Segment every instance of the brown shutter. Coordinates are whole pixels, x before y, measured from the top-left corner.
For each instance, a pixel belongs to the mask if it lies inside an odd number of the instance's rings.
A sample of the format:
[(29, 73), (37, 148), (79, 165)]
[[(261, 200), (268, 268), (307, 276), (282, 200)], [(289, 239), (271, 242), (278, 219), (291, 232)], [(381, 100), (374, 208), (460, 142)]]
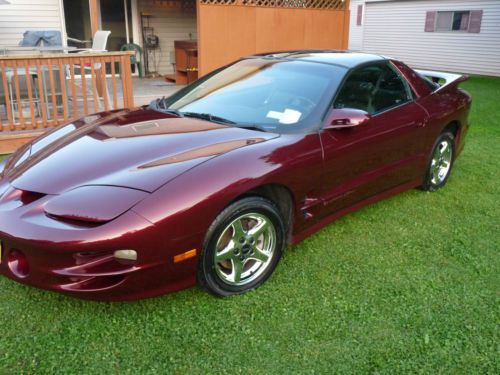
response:
[(362, 25), (362, 21), (363, 5), (358, 5), (357, 10), (357, 26), (361, 26)]
[(470, 12), (465, 12), (467, 13), (463, 13), (462, 16), (460, 26), (460, 30), (463, 31), (467, 31), (469, 26), (470, 14)]
[(482, 19), (483, 11), (481, 10), (475, 10), (470, 12), (470, 19), (468, 31), (470, 33), (480, 33)]
[(437, 13), (436, 11), (429, 11), (427, 12), (426, 13), (425, 28), (425, 32), (434, 32), (435, 30), (435, 24)]

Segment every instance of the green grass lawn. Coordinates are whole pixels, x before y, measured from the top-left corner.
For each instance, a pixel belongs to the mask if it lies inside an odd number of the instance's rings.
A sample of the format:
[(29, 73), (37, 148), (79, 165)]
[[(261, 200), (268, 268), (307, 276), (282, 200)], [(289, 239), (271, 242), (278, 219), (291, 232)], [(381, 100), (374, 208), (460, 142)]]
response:
[(0, 373), (139, 373), (153, 372), (182, 374), (293, 373), (418, 373), (499, 374), (499, 322), (500, 172), (500, 79), (476, 77), (462, 85), (474, 95), (472, 125), (465, 148), (446, 187), (436, 193), (410, 191), (347, 216), (287, 251), (274, 276), (261, 288), (245, 295), (224, 299), (214, 298), (196, 288), (158, 298), (131, 303), (100, 303), (83, 301), (19, 285), (4, 278), (0, 278)]

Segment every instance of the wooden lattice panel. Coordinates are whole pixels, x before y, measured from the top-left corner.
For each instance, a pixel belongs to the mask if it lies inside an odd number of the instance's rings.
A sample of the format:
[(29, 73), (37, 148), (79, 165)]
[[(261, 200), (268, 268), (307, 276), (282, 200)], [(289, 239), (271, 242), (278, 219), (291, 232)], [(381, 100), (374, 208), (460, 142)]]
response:
[(236, 5), (238, 2), (238, 0), (201, 0), (201, 4), (210, 5)]
[(260, 7), (289, 8), (316, 9), (320, 9), (341, 10), (345, 9), (345, 0), (201, 0), (201, 4), (212, 5), (238, 5)]
[(243, 0), (242, 5), (253, 6), (285, 8), (293, 8), (316, 9), (336, 9), (340, 10), (345, 8), (345, 1), (343, 0)]

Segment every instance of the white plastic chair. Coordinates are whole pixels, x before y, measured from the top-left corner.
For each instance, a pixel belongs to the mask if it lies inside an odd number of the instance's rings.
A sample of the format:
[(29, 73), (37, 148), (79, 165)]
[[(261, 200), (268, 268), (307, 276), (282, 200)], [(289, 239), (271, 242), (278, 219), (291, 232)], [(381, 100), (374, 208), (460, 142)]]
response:
[[(96, 52), (106, 52), (107, 41), (111, 32), (111, 31), (102, 30), (98, 30), (94, 35), (92, 46), (91, 48), (83, 49), (79, 50), (85, 52), (87, 51)], [(81, 40), (69, 37), (66, 40), (81, 44), (85, 44), (91, 42), (86, 40)]]
[[(95, 34), (93, 39), (92, 48), (86, 49), (81, 49), (77, 52), (83, 54), (85, 53), (102, 52), (107, 52), (107, 42), (111, 31), (98, 30)], [(94, 64), (94, 69), (99, 69), (102, 65), (99, 63)], [(84, 70), (91, 70), (90, 64), (84, 66)], [(78, 41), (75, 39), (67, 38), (69, 40)], [(80, 67), (79, 65), (75, 65), (75, 67)], [(83, 40), (79, 42), (84, 42)]]
[[(86, 49), (81, 49), (77, 52), (80, 54), (102, 52), (107, 52), (107, 42), (110, 35), (112, 31), (100, 30), (94, 34), (92, 48)], [(83, 66), (74, 64), (75, 69), (80, 69), (81, 75), (82, 80), (86, 79), (86, 74), (92, 71), (92, 64), (86, 64)], [(93, 69), (97, 70), (101, 68), (101, 63), (93, 63)], [(108, 88), (106, 86), (106, 94), (108, 97), (108, 103), (110, 103), (109, 92)], [(86, 41), (82, 41), (72, 38), (67, 39), (76, 42), (80, 42), (84, 43)], [(98, 104), (101, 107), (100, 99)], [(86, 88), (90, 89), (89, 84)], [(69, 77), (69, 71), (68, 74)]]

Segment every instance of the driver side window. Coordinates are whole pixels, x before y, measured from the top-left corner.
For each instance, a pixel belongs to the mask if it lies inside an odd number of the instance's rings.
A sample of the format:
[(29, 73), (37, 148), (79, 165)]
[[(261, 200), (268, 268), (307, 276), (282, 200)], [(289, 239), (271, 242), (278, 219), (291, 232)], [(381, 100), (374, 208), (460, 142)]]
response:
[(334, 104), (334, 108), (350, 108), (363, 110), (373, 115), (387, 110), (400, 105), (411, 100), (411, 93), (408, 86), (398, 74), (387, 63), (379, 63), (362, 67), (353, 71), (344, 83), (338, 94)]

